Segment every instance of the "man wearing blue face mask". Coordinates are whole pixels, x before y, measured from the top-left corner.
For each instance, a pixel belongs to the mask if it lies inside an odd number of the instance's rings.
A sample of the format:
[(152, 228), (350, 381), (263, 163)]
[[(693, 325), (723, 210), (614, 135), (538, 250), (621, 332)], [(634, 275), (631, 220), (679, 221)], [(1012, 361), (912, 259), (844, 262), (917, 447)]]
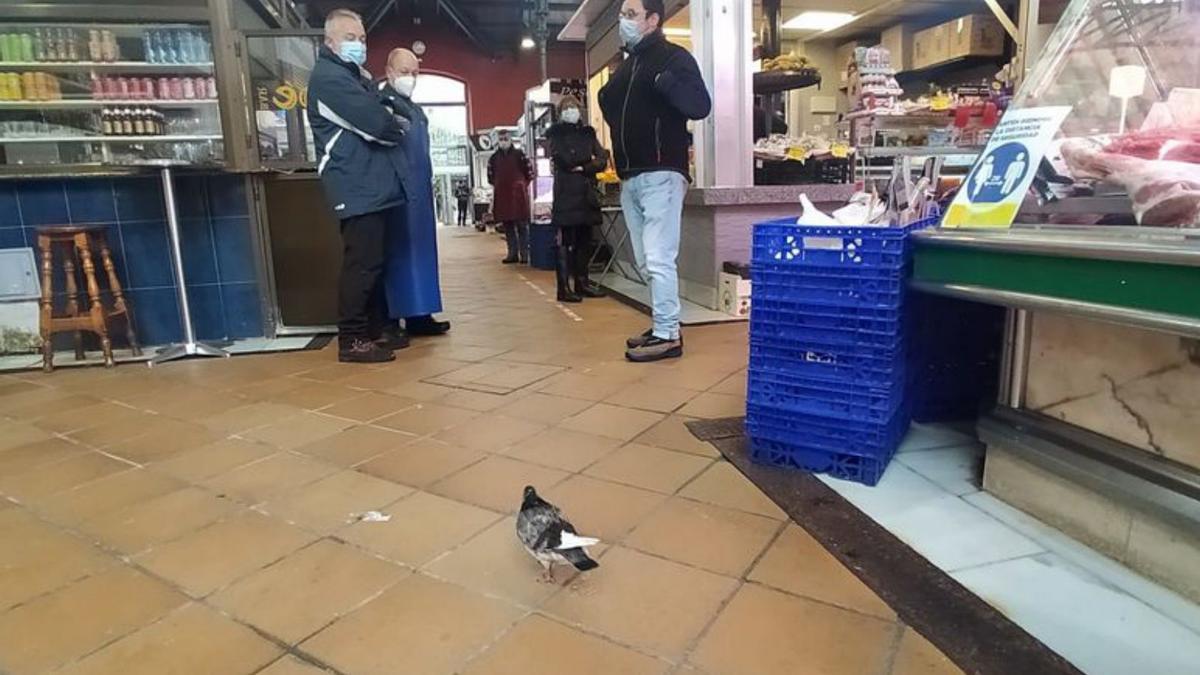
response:
[(624, 0), (619, 17), (619, 29), (623, 46), (628, 55), (599, 94), (600, 107), (611, 131), (616, 170), (622, 181), (621, 204), (637, 264), (649, 281), (652, 302), (653, 328), (626, 341), (626, 356), (630, 361), (642, 362), (681, 357), (683, 352), (677, 267), (683, 199), (689, 183), (689, 148), (691, 143), (686, 121), (706, 118), (711, 110), (711, 100), (694, 58), (683, 48), (668, 42), (661, 31), (665, 11), (663, 0)]
[(395, 117), (383, 106), (362, 64), (366, 61), (366, 34), (359, 14), (343, 9), (330, 12), (325, 21), (325, 39), (310, 77), (308, 95), (309, 120), (318, 152), (318, 174), (340, 227), (343, 244), (343, 258), (338, 293), (339, 360), (345, 362), (375, 363), (394, 360), (393, 350), (407, 346), (406, 336), (395, 330), (388, 331), (387, 308), (383, 282), (384, 256), (387, 249), (387, 212), (405, 204), (408, 166), (403, 153), (391, 151), (404, 140), (405, 120)]

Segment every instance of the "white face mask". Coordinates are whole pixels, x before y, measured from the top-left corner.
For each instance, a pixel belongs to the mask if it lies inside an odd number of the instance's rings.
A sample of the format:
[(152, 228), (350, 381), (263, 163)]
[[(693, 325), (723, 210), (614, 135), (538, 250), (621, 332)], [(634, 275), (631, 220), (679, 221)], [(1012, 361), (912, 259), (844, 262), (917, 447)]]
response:
[(580, 111), (576, 108), (568, 108), (563, 110), (561, 116), (562, 121), (571, 124), (575, 124), (579, 122), (581, 117)]
[(391, 83), (393, 87), (397, 92), (406, 97), (411, 97), (415, 87), (417, 79), (415, 75), (403, 75), (392, 78)]

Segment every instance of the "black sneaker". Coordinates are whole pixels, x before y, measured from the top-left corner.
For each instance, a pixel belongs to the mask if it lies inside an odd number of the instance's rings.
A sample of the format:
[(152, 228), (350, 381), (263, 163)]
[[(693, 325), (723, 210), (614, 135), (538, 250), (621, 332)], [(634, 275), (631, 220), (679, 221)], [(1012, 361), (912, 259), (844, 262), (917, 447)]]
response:
[(368, 339), (364, 338), (355, 338), (345, 341), (339, 341), (338, 361), (346, 363), (383, 363), (393, 361), (395, 357), (391, 350), (385, 349)]
[(673, 358), (680, 358), (683, 354), (683, 343), (681, 338), (670, 340), (664, 340), (653, 335), (639, 346), (626, 351), (626, 358), (631, 362), (650, 362)]
[(384, 330), (380, 337), (373, 340), (376, 345), (385, 350), (394, 351), (406, 348), (410, 345), (410, 340), (406, 331), (393, 328), (389, 328)]
[(405, 328), (408, 333), (415, 336), (436, 336), (445, 334), (450, 330), (451, 326), (450, 322), (436, 320), (430, 315), (406, 318), (405, 322)]
[(641, 346), (653, 337), (653, 329), (649, 329), (644, 332), (636, 336), (627, 339), (626, 344), (628, 349), (634, 349)]
[(519, 260), (515, 258), (509, 258), (505, 257), (507, 258), (502, 259), (501, 263), (506, 265), (515, 264), (519, 262)]

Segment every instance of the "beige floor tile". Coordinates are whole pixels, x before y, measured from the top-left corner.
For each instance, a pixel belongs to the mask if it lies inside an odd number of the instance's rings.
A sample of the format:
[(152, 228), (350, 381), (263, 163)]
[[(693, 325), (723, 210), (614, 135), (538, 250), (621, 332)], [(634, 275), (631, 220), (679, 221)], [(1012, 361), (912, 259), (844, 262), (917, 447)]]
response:
[(0, 616), (0, 671), (14, 675), (40, 673), (78, 658), (125, 634), (144, 626), (186, 602), (186, 598), (164, 584), (129, 567), (121, 566), (100, 573), (33, 600)]
[(357, 522), (338, 532), (338, 537), (389, 559), (414, 566), (419, 566), (461, 543), (500, 518), (498, 514), (463, 503), (422, 492), (418, 492), (389, 506), (385, 512), (392, 517), (386, 522)]
[(295, 454), (287, 452), (282, 452), (235, 469), (208, 480), (205, 484), (208, 488), (251, 505), (267, 501), (287, 491), (316, 481), (337, 471), (334, 466)]
[(237, 387), (234, 391), (240, 396), (252, 401), (258, 401), (271, 400), (288, 392), (311, 384), (306, 381), (295, 378), (283, 376), (267, 379)]
[[(425, 566), (425, 571), (439, 578), (448, 580), (489, 596), (501, 597), (524, 606), (536, 607), (557, 591), (560, 586), (541, 582), (542, 566), (527, 553), (516, 536), (514, 515), (504, 518), (461, 546), (437, 558)], [(556, 566), (554, 578), (564, 583), (574, 575), (574, 569), (568, 571), (569, 566)]]
[(627, 546), (736, 578), (742, 576), (772, 540), (781, 525), (778, 521), (764, 517), (680, 498), (672, 498), (637, 527), (624, 541)]
[(544, 610), (569, 622), (603, 634), (629, 645), (634, 645), (677, 660), (716, 613), (722, 603), (736, 588), (737, 580), (617, 547), (605, 554), (600, 561), (601, 567), (589, 574), (578, 590), (568, 589), (549, 599)]
[(139, 411), (133, 411), (107, 417), (95, 424), (67, 434), (71, 439), (80, 443), (96, 448), (104, 448), (135, 437), (142, 434), (156, 422), (158, 418), (155, 414)]
[(682, 489), (679, 494), (686, 497), (709, 503), (750, 512), (782, 520), (787, 518), (786, 514), (768, 497), (728, 462), (721, 461), (714, 464), (701, 475)]
[(466, 468), (433, 485), (429, 491), (454, 499), (504, 513), (513, 513), (519, 508), (525, 485), (533, 485), (540, 490), (546, 489), (568, 477), (565, 472), (500, 456), (490, 456), (485, 459)]
[(647, 383), (633, 383), (605, 399), (605, 403), (624, 407), (663, 413), (670, 413), (680, 408), (690, 400), (697, 396), (697, 391), (681, 388), (660, 386)]
[(176, 583), (194, 597), (202, 597), (285, 556), (315, 539), (314, 535), (276, 519), (252, 512), (248, 512), (199, 530), (173, 542), (157, 547), (137, 557), (137, 562), (150, 571)]
[(577, 415), (565, 420), (559, 425), (565, 429), (614, 438), (628, 442), (665, 418), (662, 414), (636, 410), (600, 403)]
[(622, 442), (615, 439), (553, 427), (504, 450), (503, 454), (519, 459), (572, 472), (580, 471), (592, 464), (619, 446)]
[(663, 675), (671, 666), (662, 660), (647, 656), (598, 637), (581, 632), (539, 615), (531, 615), (515, 627), (464, 671), (466, 675), (508, 675), (516, 673), (549, 673), (558, 668), (554, 664), (571, 664), (563, 669), (574, 675), (606, 675), (618, 673), (625, 675)]
[(210, 602), (234, 616), (290, 644), (303, 640), (341, 616), (347, 614), (409, 573), (402, 567), (330, 540), (321, 540), (213, 595)]
[(776, 588), (889, 620), (895, 620), (895, 613), (870, 589), (841, 564), (810, 535), (797, 526), (790, 524), (746, 578)]
[(411, 443), (416, 437), (410, 434), (380, 427), (362, 425), (351, 427), (332, 435), (295, 448), (295, 451), (339, 466), (347, 467), (354, 466), (370, 459)]
[[(896, 629), (895, 624), (749, 584), (739, 590), (689, 658), (703, 669), (722, 675), (793, 675), (797, 673), (826, 673), (842, 675), (869, 675), (882, 672)], [(852, 635), (852, 649), (848, 641)]]
[(353, 378), (360, 377), (364, 374), (362, 364), (350, 364), (335, 362), (334, 363), (317, 367), (297, 374), (298, 378), (323, 383), (331, 383), (338, 382), (347, 383)]
[(66, 435), (144, 414), (137, 410), (114, 402), (101, 401), (92, 405), (53, 412), (36, 420), (35, 426), (56, 433)]
[(709, 390), (710, 392), (738, 396), (744, 399), (746, 395), (747, 385), (747, 373), (744, 371), (739, 371), (724, 380)]
[(606, 378), (600, 375), (589, 375), (572, 372), (565, 372), (552, 377), (537, 389), (542, 393), (557, 396), (562, 396), (596, 402), (601, 401), (628, 386), (629, 382), (622, 378)]
[(379, 456), (357, 467), (359, 471), (390, 481), (415, 487), (422, 488), (450, 475), (484, 458), (486, 453), (459, 447), (429, 438), (415, 441)]
[(463, 424), (479, 416), (478, 412), (437, 404), (423, 403), (377, 421), (376, 425), (421, 436), (431, 435), (458, 425)]
[(167, 494), (185, 486), (182, 482), (174, 478), (144, 469), (132, 469), (85, 484), (70, 490), (57, 493), (40, 502), (37, 508), (53, 521), (74, 525), (99, 518), (108, 513)]
[(282, 653), (278, 647), (241, 625), (200, 604), (189, 604), (154, 624), (133, 633), (59, 672), (63, 675), (206, 675), (218, 673), (225, 675), (251, 675)]
[[(35, 440), (0, 451), (0, 477), (16, 475), (36, 467), (86, 453), (88, 448), (60, 438), (46, 438), (39, 440)], [(6, 433), (22, 433), (16, 431)]]
[(469, 449), (487, 452), (497, 452), (512, 445), (517, 444), (543, 430), (543, 425), (521, 419), (490, 413), (476, 418), (467, 423), (439, 433), (435, 438), (442, 441)]
[(297, 380), (300, 384), (296, 387), (290, 388), (280, 393), (268, 397), (269, 402), (309, 410), (314, 410), (339, 405), (345, 402), (362, 396), (362, 392), (339, 384), (305, 382), (301, 380)]
[(456, 586), (436, 581), (420, 575), (413, 575), (403, 580), (359, 610), (304, 643), (301, 648), (343, 672), (359, 675), (395, 675), (401, 673), (436, 675), (456, 672), (470, 656), (494, 640), (496, 636), (521, 617), (522, 611), (502, 601), (489, 599)]
[(519, 397), (521, 393), (507, 394), (498, 394), (458, 389), (446, 396), (442, 402), (450, 406), (472, 410), (478, 412), (490, 412), (507, 405)]
[(240, 434), (249, 430), (277, 423), (305, 412), (303, 408), (270, 402), (257, 402), (237, 407), (203, 419), (202, 424), (216, 431), (228, 434)]
[(393, 383), (393, 385), (379, 390), (385, 393), (415, 400), (428, 404), (444, 401), (450, 394), (462, 390), (411, 380)]
[(24, 509), (10, 508), (0, 511), (0, 541), (21, 544), (0, 546), (0, 611), (65, 585), (74, 580), (96, 573), (113, 565), (116, 561), (88, 543), (38, 519)]
[(563, 420), (581, 412), (594, 404), (590, 401), (562, 396), (556, 396), (535, 392), (514, 401), (500, 408), (499, 412), (505, 415), (546, 425), (558, 424)]
[(49, 495), (81, 485), (117, 473), (135, 468), (132, 464), (93, 451), (71, 455), (62, 460), (38, 466), (25, 471), (0, 477), (0, 493), (26, 503), (33, 503)]
[(364, 394), (357, 392), (358, 396), (341, 401), (320, 410), (322, 414), (348, 419), (363, 423), (382, 418), (418, 404), (416, 400), (375, 392), (369, 392)]
[(311, 412), (307, 412), (272, 424), (245, 432), (240, 435), (249, 440), (261, 442), (286, 450), (293, 449), (306, 444), (332, 436), (354, 425), (354, 421)]
[(4, 451), (24, 445), (41, 442), (53, 438), (50, 433), (24, 421), (13, 421), (0, 419), (0, 454)]
[(321, 534), (327, 534), (352, 522), (360, 515), (368, 511), (383, 510), (387, 505), (414, 492), (411, 488), (354, 471), (346, 470), (294, 489), (261, 506), (259, 510), (280, 518), (288, 522)]
[(706, 468), (714, 460), (694, 455), (635, 443), (631, 443), (620, 448), (602, 458), (585, 471), (587, 475), (641, 488), (671, 494)]
[(189, 487), (97, 517), (83, 526), (84, 531), (104, 544), (125, 554), (135, 554), (152, 546), (178, 538), (238, 511), (240, 507), (229, 500), (219, 498), (207, 491), (197, 488)]
[(652, 427), (635, 439), (639, 443), (681, 451), (708, 457), (719, 457), (720, 453), (709, 443), (701, 441), (684, 425), (693, 419), (673, 414)]
[(746, 405), (744, 396), (714, 393), (699, 394), (679, 411), (682, 415), (698, 418), (709, 419), (737, 417), (745, 416)]
[(328, 675), (329, 671), (301, 660), (298, 658), (289, 654), (281, 658), (256, 675)]
[(136, 405), (156, 413), (160, 416), (195, 422), (205, 418), (220, 414), (245, 404), (249, 401), (231, 393), (194, 388), (179, 392), (172, 392), (151, 397), (143, 402), (139, 401)]
[[(700, 392), (705, 391), (719, 384), (735, 371), (736, 367), (724, 368), (705, 367), (704, 363), (697, 364), (693, 353), (692, 357), (676, 363), (666, 364), (666, 367), (656, 368), (643, 381), (650, 384), (691, 389)], [(740, 366), (745, 367), (744, 360)]]
[(906, 626), (893, 662), (891, 675), (961, 675), (963, 671), (926, 639), (910, 627)]
[(132, 462), (144, 464), (165, 460), (184, 452), (221, 440), (224, 435), (194, 423), (166, 418), (154, 420), (147, 433), (140, 434), (129, 440), (116, 442), (106, 447), (104, 451)]
[(557, 485), (539, 492), (545, 499), (558, 506), (582, 535), (596, 537), (609, 544), (617, 542), (636, 525), (642, 521), (665, 500), (666, 495), (581, 475), (577, 475)]
[(256, 442), (233, 438), (222, 440), (187, 451), (151, 465), (153, 470), (190, 481), (199, 482), (277, 453), (275, 448)]
[(68, 410), (82, 410), (100, 403), (100, 399), (90, 395), (82, 394), (73, 394), (65, 391), (51, 390), (52, 393), (45, 394), (41, 397), (36, 397), (31, 394), (23, 395), (9, 403), (0, 399), (0, 412), (14, 419), (28, 420), (32, 421), (51, 416), (57, 416)]

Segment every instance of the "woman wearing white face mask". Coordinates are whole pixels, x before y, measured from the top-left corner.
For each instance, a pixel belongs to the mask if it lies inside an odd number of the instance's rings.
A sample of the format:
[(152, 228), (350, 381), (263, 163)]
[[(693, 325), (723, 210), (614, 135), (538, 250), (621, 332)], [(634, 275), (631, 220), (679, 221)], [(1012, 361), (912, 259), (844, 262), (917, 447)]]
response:
[(592, 289), (588, 279), (588, 265), (592, 228), (601, 222), (600, 204), (596, 186), (596, 174), (604, 170), (608, 163), (608, 154), (598, 141), (594, 128), (582, 122), (582, 107), (578, 99), (572, 96), (566, 96), (558, 103), (560, 121), (546, 131), (554, 173), (552, 221), (559, 231), (559, 243), (557, 269), (557, 299), (561, 302), (580, 302), (583, 297), (599, 297), (603, 294)]

